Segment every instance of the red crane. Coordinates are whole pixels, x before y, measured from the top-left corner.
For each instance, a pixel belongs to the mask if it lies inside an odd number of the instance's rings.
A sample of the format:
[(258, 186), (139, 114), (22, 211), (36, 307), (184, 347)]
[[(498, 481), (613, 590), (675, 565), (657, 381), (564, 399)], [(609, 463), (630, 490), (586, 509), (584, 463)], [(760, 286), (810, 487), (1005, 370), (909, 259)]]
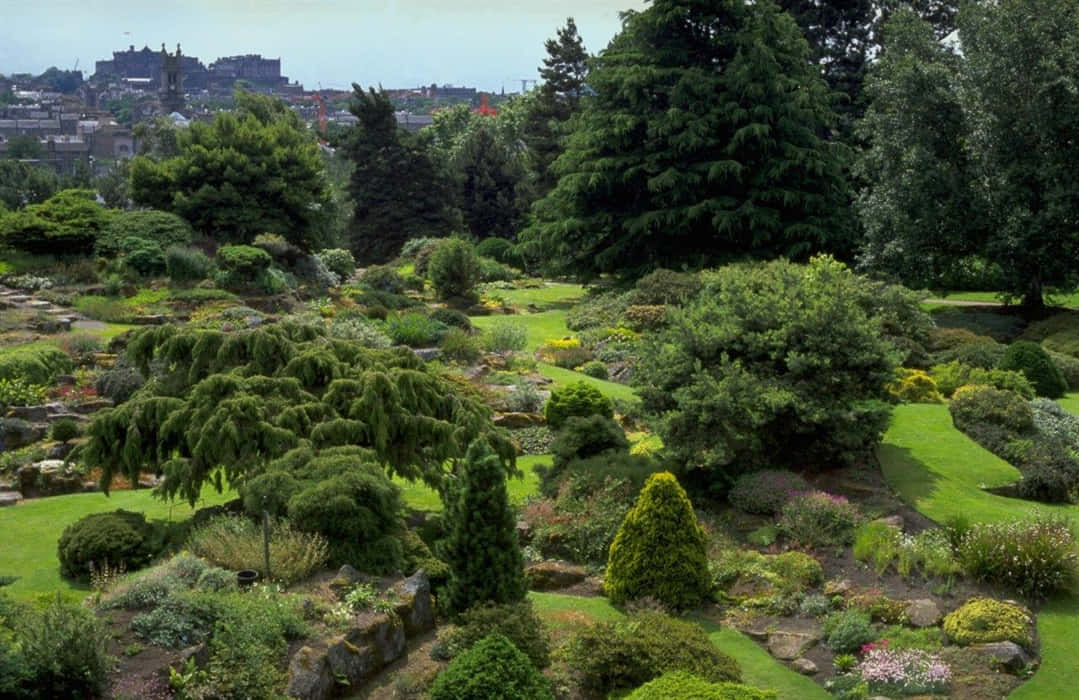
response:
[(327, 130), (327, 116), (325, 104), (320, 92), (314, 92), (312, 98), (317, 106), (318, 124), (318, 131), (321, 136), (325, 137)]
[(485, 116), (495, 116), (499, 113), (497, 109), (489, 106), (487, 93), (480, 93), (481, 103), (479, 107), (473, 110), (474, 113)]

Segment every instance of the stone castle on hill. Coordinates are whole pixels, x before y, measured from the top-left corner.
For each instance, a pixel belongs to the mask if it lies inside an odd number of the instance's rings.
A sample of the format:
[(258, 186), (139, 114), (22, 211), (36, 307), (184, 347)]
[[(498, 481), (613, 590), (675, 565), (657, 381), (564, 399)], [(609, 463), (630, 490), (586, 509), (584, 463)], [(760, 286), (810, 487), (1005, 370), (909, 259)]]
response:
[[(281, 58), (265, 58), (257, 54), (240, 55), (219, 58), (206, 67), (197, 57), (180, 55), (176, 52), (184, 91), (196, 91), (217, 89), (231, 90), (236, 81), (244, 80), (259, 88), (272, 89), (288, 85), (288, 78), (281, 75)], [(155, 51), (146, 46), (138, 51), (132, 44), (127, 51), (114, 52), (111, 60), (96, 61), (94, 78), (112, 77), (149, 90), (162, 90), (165, 85), (165, 62), (168, 55), (165, 51)]]

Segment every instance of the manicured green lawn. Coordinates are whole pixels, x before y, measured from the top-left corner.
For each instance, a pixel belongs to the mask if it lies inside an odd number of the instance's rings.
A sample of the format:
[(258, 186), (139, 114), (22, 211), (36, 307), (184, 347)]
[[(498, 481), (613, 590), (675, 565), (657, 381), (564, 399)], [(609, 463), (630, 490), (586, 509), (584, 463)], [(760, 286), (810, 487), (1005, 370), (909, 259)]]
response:
[[(776, 690), (780, 700), (812, 700), (816, 698), (825, 699), (831, 697), (823, 688), (811, 680), (789, 669), (774, 659), (754, 642), (736, 630), (721, 627), (712, 622), (704, 621), (700, 623), (715, 646), (738, 661), (743, 673), (743, 682), (760, 688)], [(529, 596), (538, 615), (553, 627), (591, 622), (615, 621), (624, 617), (624, 613), (612, 606), (606, 598), (598, 597), (587, 598), (548, 593), (531, 592)]]
[[(999, 304), (1002, 300), (999, 293), (986, 291), (964, 291), (960, 292), (949, 292), (941, 294), (938, 298), (963, 301), (995, 302)], [(1079, 292), (1068, 293), (1046, 294), (1046, 305), (1074, 308), (1079, 307)]]
[(525, 327), (527, 334), (526, 351), (533, 352), (543, 345), (547, 340), (561, 338), (574, 335), (565, 324), (566, 314), (565, 310), (549, 310), (540, 312), (527, 314), (480, 316), (471, 317), (472, 324), (479, 329), (487, 329), (499, 322), (508, 321), (518, 323)]
[(537, 369), (540, 374), (551, 379), (558, 385), (562, 385), (582, 381), (594, 387), (608, 397), (632, 401), (639, 400), (633, 389), (629, 386), (615, 382), (593, 378), (584, 374), (545, 363), (539, 363)]
[[(109, 496), (99, 493), (78, 494), (38, 499), (0, 510), (0, 530), (3, 540), (0, 550), (0, 575), (15, 575), (21, 578), (2, 590), (22, 599), (44, 592), (83, 590), (60, 577), (56, 549), (58, 539), (66, 526), (88, 514), (123, 509), (141, 512), (149, 519), (170, 522), (183, 522), (194, 512), (185, 502), (166, 503), (153, 498), (149, 489), (131, 491), (115, 491)], [(195, 509), (222, 503), (234, 497), (234, 493), (219, 494), (207, 486)]]
[[(517, 468), (523, 472), (523, 478), (515, 478), (507, 480), (507, 489), (511, 504), (518, 505), (537, 493), (538, 487), (538, 478), (532, 469), (538, 463), (550, 461), (550, 455), (528, 455), (517, 457)], [(443, 505), (437, 492), (420, 482), (411, 482), (395, 477), (394, 481), (401, 487), (403, 497), (407, 506), (420, 511), (437, 512), (442, 510)]]
[(546, 283), (543, 287), (514, 289), (491, 289), (484, 294), (489, 297), (501, 299), (506, 305), (526, 307), (530, 304), (542, 309), (558, 306), (568, 305), (584, 297), (587, 292), (582, 285), (565, 283)]
[[(1079, 505), (1052, 506), (992, 495), (979, 489), (979, 484), (1001, 485), (1018, 478), (1018, 471), (983, 449), (953, 427), (947, 407), (938, 405), (903, 405), (896, 407), (892, 425), (886, 434), (878, 455), (886, 480), (906, 501), (939, 523), (951, 515), (964, 515), (972, 521), (991, 521), (1027, 517), (1035, 510), (1064, 514), (1079, 523)], [(1075, 662), (1079, 652), (1079, 590), (1047, 604), (1038, 613), (1038, 632), (1041, 639), (1042, 666), (1034, 677), (1010, 696), (1024, 700), (1063, 700), (1076, 697), (1079, 686), (1079, 666)], [(1079, 408), (1079, 394), (1071, 394), (1060, 403), (1071, 412)]]

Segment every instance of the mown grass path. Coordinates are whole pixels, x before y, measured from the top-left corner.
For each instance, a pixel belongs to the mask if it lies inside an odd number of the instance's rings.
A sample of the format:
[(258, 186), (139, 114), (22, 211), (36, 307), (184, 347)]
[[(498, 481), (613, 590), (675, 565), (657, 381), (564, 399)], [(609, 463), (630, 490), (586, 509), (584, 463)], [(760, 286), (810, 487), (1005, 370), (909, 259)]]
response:
[[(997, 521), (1026, 517), (1038, 510), (1067, 516), (1079, 524), (1079, 505), (1052, 506), (993, 495), (982, 490), (981, 486), (1000, 486), (1016, 480), (1020, 474), (1015, 468), (985, 450), (953, 427), (947, 406), (905, 404), (896, 407), (892, 424), (877, 452), (885, 478), (907, 503), (939, 523), (954, 515), (962, 515), (973, 521)], [(1079, 589), (1044, 605), (1038, 613), (1038, 632), (1041, 640), (1042, 666), (1032, 679), (1009, 696), (1019, 700), (1068, 700), (1079, 695)], [(1075, 412), (1079, 409), (1079, 395), (1073, 394), (1060, 402), (1067, 410)]]

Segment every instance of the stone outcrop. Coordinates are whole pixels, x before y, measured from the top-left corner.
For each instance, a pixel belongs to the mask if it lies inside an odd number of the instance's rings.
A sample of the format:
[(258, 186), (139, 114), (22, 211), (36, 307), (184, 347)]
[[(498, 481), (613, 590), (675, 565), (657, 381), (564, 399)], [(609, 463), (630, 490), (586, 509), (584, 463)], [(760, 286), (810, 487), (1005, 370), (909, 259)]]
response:
[(1011, 641), (998, 642), (973, 645), (969, 648), (980, 654), (996, 666), (1010, 673), (1018, 672), (1032, 663), (1033, 659), (1023, 648)]
[(539, 413), (511, 412), (498, 414), (494, 417), (493, 421), (496, 426), (511, 429), (515, 429), (526, 428), (544, 425), (546, 421), (543, 415)]
[(930, 627), (938, 625), (942, 617), (942, 614), (936, 602), (931, 599), (919, 599), (912, 600), (907, 603), (906, 613), (911, 626), (919, 628)]
[(531, 590), (542, 591), (559, 590), (573, 586), (583, 581), (587, 576), (587, 572), (584, 567), (561, 561), (547, 561), (533, 564), (526, 567), (525, 572), (526, 579)]
[(395, 585), (393, 589), (399, 601), (395, 608), (395, 613), (403, 621), (405, 634), (408, 638), (435, 629), (435, 613), (430, 581), (426, 573), (422, 570), (417, 572), (412, 576)]

